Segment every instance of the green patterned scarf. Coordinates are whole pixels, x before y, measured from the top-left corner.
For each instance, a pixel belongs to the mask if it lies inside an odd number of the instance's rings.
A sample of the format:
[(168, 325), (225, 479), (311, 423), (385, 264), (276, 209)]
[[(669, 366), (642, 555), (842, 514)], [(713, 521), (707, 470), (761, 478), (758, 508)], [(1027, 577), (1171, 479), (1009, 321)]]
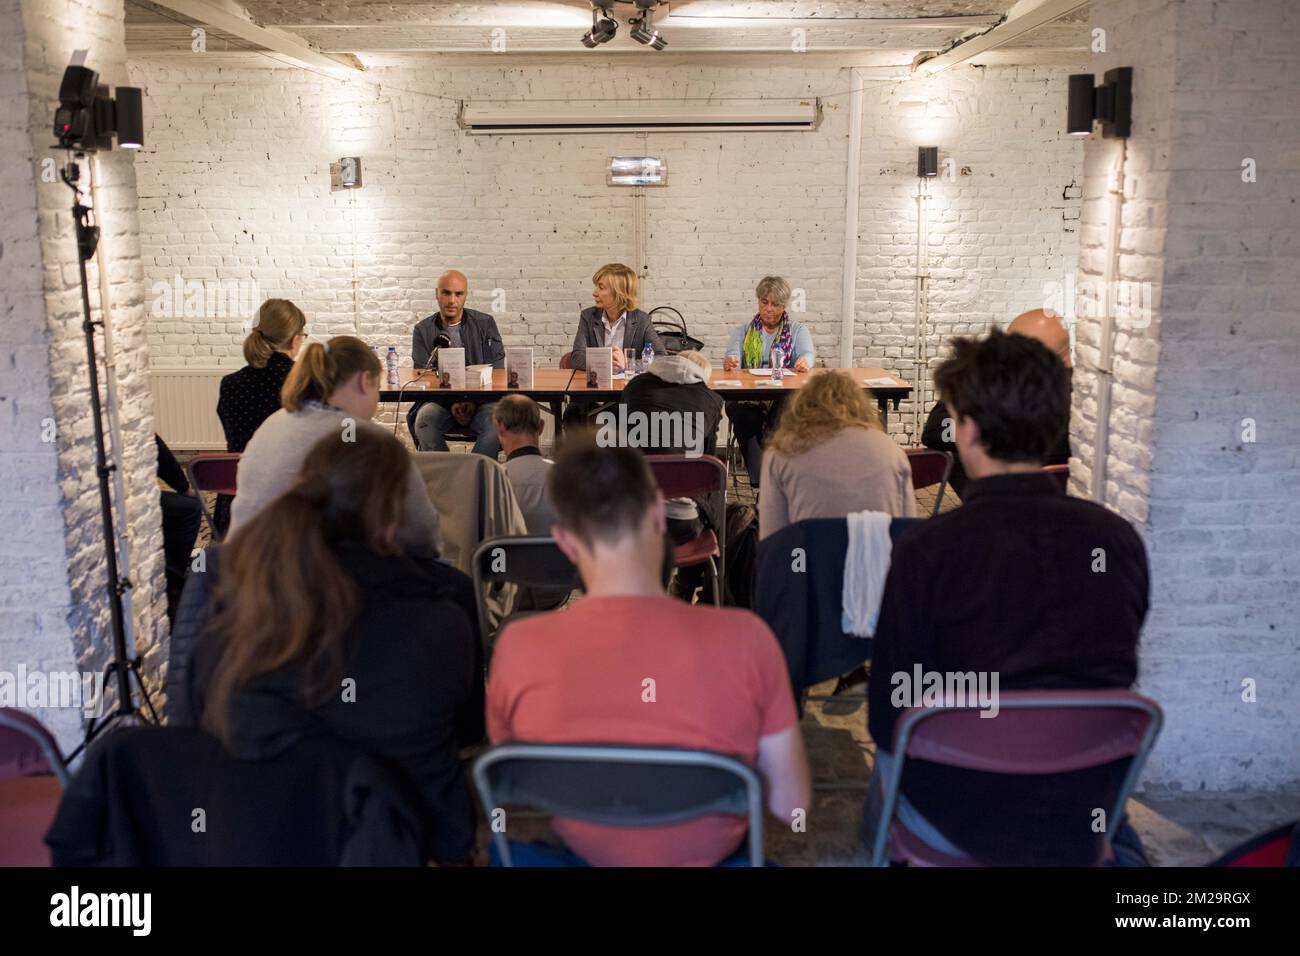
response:
[[(742, 347), (742, 368), (762, 368), (763, 328), (760, 317), (756, 313), (744, 337)], [(773, 343), (773, 347), (781, 348), (783, 352), (783, 367), (793, 368), (797, 357), (793, 355), (793, 338), (791, 324), (787, 314), (783, 312), (779, 334)]]

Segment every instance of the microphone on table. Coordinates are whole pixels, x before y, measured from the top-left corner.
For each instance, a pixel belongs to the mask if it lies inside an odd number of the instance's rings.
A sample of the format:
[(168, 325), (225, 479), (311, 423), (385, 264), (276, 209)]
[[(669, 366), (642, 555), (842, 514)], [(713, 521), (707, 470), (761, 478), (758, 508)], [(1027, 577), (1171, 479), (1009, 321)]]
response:
[(437, 335), (430, 351), (430, 355), (423, 370), (430, 371), (434, 366), (439, 353), (440, 349), (444, 347), (451, 347), (451, 338), (444, 332)]
[[(397, 399), (399, 409), (403, 400), (405, 391), (412, 386), (432, 370), (440, 349), (451, 346), (451, 338), (445, 333), (439, 333), (435, 340), (426, 364), (413, 379), (402, 384), (399, 390)], [(394, 423), (394, 435), (396, 435), (398, 426), (396, 417)]]

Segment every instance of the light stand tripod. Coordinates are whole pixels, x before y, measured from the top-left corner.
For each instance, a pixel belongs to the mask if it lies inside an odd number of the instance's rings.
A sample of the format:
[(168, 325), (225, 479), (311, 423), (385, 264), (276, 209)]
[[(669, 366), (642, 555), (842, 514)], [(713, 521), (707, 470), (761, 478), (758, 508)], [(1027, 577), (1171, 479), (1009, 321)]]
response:
[(69, 150), (69, 161), (60, 172), (61, 178), (73, 192), (74, 200), (72, 210), (76, 231), (84, 319), (83, 324), (87, 350), (93, 425), (96, 445), (96, 461), (108, 578), (108, 592), (113, 638), (113, 660), (105, 667), (105, 683), (116, 678), (117, 699), (113, 712), (106, 717), (92, 717), (87, 726), (83, 743), (68, 756), (70, 761), (100, 733), (120, 719), (147, 720), (136, 706), (131, 686), (133, 674), (148, 713), (147, 721), (157, 723), (158, 718), (141, 677), (139, 656), (129, 657), (122, 595), (132, 586), (129, 577), (119, 573), (109, 477), (117, 467), (108, 460), (99, 387), (98, 364), (94, 338), (96, 326), (103, 326), (103, 321), (95, 322), (92, 318), (86, 262), (94, 256), (99, 240), (100, 228), (89, 221), (93, 210), (82, 204), (79, 185), (80, 170), (76, 160), (82, 153)]

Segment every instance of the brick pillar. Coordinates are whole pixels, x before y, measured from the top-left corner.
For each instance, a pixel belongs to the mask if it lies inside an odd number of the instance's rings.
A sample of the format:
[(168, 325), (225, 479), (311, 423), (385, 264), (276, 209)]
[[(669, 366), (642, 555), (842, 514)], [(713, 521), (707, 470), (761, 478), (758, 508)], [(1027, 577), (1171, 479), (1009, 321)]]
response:
[[(100, 509), (70, 190), (53, 174), (65, 155), (50, 148), (52, 120), (60, 77), (75, 48), (88, 49), (88, 64), (111, 86), (126, 82), (122, 0), (0, 0), (0, 141), (11, 173), (0, 196), (0, 316), (0, 436), (1, 519), (5, 532), (0, 541), (0, 672), (100, 671), (112, 658)], [(166, 633), (161, 532), (140, 266), (136, 189), (131, 155), (116, 151), (100, 157), (103, 239), (110, 273), (128, 534), (131, 542), (136, 640), (149, 680), (157, 684)], [(45, 709), (36, 714), (54, 729), (66, 751), (81, 740), (80, 711)], [(92, 304), (98, 309), (98, 276), (91, 262)], [(101, 395), (105, 378), (100, 336)]]
[[(1294, 104), (1300, 100), (1300, 6), (1281, 0), (1134, 3), (1099, 0), (1091, 6), (1092, 27), (1105, 29), (1106, 53), (1093, 56), (1095, 73), (1117, 66), (1134, 67), (1133, 134), (1127, 145), (1118, 278), (1140, 306), (1117, 323), (1105, 503), (1140, 525), (1152, 566), (1152, 607), (1142, 641), (1140, 689), (1164, 706), (1168, 723), (1146, 774), (1149, 785), (1185, 789), (1271, 789), (1300, 782), (1299, 634), (1296, 594), (1300, 589), (1300, 467), (1300, 330), (1295, 311), (1300, 292), (1300, 169)], [(1087, 494), (1095, 458), (1100, 320), (1081, 317), (1072, 427), (1074, 492)], [(1124, 145), (1098, 136), (1087, 143), (1080, 283), (1103, 275), (1109, 223), (1107, 176)]]

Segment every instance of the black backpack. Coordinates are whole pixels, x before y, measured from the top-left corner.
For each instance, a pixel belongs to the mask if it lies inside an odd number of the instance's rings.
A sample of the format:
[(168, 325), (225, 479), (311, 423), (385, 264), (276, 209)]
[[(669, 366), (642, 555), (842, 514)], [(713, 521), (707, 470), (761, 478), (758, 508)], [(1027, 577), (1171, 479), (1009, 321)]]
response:
[(752, 608), (755, 578), (758, 537), (758, 523), (756, 510), (753, 505), (732, 502), (726, 506), (726, 526), (725, 549), (726, 580), (724, 584), (724, 604), (735, 607)]

